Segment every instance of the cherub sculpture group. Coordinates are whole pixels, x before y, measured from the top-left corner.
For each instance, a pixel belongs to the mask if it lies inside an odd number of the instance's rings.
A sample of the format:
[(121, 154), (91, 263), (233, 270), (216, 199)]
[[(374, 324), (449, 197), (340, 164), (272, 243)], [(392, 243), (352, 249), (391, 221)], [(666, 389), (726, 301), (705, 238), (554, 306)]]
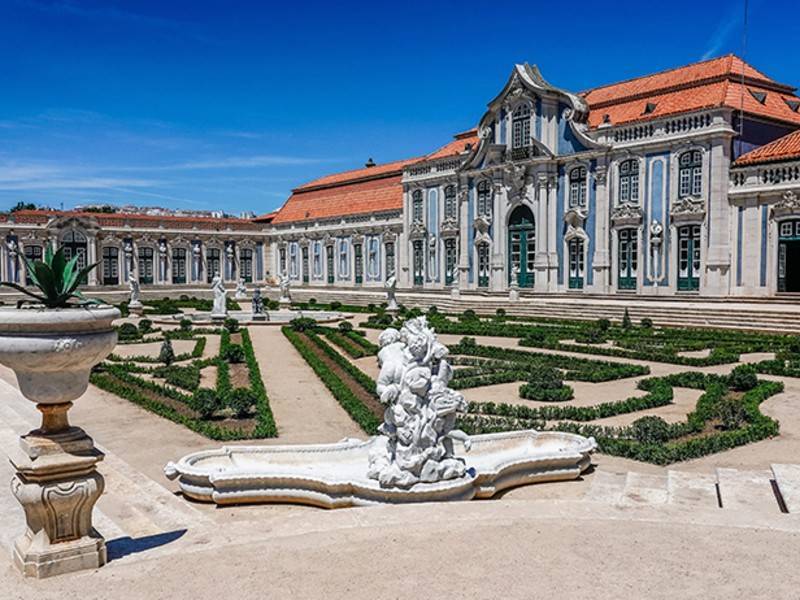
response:
[(455, 456), (454, 441), (460, 441), (467, 452), (471, 446), (470, 438), (462, 431), (455, 429), (457, 413), (466, 411), (467, 404), (463, 396), (448, 387), (454, 370), (447, 360), (448, 349), (440, 343), (424, 317), (409, 319), (400, 330), (389, 328), (382, 332), (379, 339), (381, 348), (378, 354), (380, 370), (376, 389), (386, 409), (378, 440), (370, 455), (368, 476), (379, 481), (381, 486), (407, 488), (417, 483), (432, 483), (464, 476), (467, 470), (464, 460)]

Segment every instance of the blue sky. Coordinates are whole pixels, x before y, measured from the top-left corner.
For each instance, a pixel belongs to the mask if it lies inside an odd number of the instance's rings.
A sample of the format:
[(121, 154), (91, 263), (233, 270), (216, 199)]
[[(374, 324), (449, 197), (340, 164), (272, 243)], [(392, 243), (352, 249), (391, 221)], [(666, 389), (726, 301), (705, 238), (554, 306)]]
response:
[[(460, 2), (267, 2), (180, 0), (158, 1), (0, 0), (0, 210), (21, 200), (65, 208), (88, 202), (265, 212), (280, 206), (293, 187), (318, 175), (360, 166), (370, 156), (379, 162), (419, 155), (446, 143), (454, 133), (473, 127), (488, 101), (499, 91), (515, 62), (537, 63), (551, 83), (576, 91), (742, 49), (742, 1), (518, 3)], [(747, 60), (782, 83), (800, 84), (800, 21), (797, 0), (750, 0)]]

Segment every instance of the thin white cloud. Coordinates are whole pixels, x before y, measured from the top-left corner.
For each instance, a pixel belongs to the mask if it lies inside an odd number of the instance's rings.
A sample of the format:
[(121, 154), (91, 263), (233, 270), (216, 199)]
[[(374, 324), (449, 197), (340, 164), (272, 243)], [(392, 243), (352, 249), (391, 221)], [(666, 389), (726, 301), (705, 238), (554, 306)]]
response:
[(0, 181), (0, 190), (7, 191), (38, 190), (58, 190), (65, 189), (82, 190), (105, 189), (121, 186), (140, 187), (148, 187), (158, 184), (154, 181), (130, 178), (96, 177), (49, 177), (15, 181)]
[(742, 11), (738, 6), (736, 11), (721, 22), (710, 39), (708, 47), (702, 56), (702, 60), (706, 60), (718, 55), (726, 45), (729, 39), (734, 32), (740, 29), (743, 23)]

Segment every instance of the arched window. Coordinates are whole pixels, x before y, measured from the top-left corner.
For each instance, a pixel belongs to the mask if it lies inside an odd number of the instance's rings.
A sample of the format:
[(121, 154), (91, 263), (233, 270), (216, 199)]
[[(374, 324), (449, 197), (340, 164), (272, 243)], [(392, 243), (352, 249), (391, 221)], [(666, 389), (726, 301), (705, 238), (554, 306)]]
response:
[(339, 241), (339, 278), (341, 279), (349, 277), (349, 265), (348, 248), (348, 244), (347, 240), (343, 239)]
[(450, 185), (445, 188), (444, 193), (445, 200), (444, 201), (444, 219), (455, 219), (457, 211), (456, 198), (456, 189), (454, 185)]
[(480, 216), (490, 217), (492, 213), (492, 209), (491, 202), (492, 204), (491, 183), (487, 180), (483, 180), (477, 184), (477, 214)]
[(700, 196), (702, 192), (702, 152), (699, 150), (691, 150), (680, 155), (679, 162), (679, 197), (682, 198), (690, 196)]
[(582, 207), (586, 206), (587, 188), (587, 172), (585, 167), (574, 167), (569, 173), (570, 188), (569, 197), (569, 207)]
[(423, 216), (424, 212), (423, 207), (423, 195), (421, 190), (415, 190), (412, 195), (412, 219), (414, 223), (423, 223)]
[[(529, 103), (523, 103), (516, 107), (512, 114), (512, 150), (523, 148), (527, 148), (530, 144), (530, 130), (531, 112)], [(516, 155), (514, 158), (518, 158)]]
[(635, 159), (631, 159), (621, 162), (619, 169), (619, 203), (638, 203), (639, 195), (639, 162)]

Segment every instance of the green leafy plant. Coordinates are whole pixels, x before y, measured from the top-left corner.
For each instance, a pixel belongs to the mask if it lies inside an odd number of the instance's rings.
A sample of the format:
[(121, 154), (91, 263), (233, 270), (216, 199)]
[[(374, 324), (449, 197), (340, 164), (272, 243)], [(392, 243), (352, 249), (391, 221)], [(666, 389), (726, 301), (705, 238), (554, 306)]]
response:
[(179, 323), (179, 327), (180, 331), (185, 332), (191, 331), (193, 325), (191, 320), (187, 318), (182, 318)]
[(237, 418), (245, 418), (250, 414), (251, 408), (258, 400), (254, 392), (248, 388), (241, 387), (235, 389), (228, 395), (227, 402), (227, 406), (233, 411)]
[[(63, 247), (54, 253), (50, 245), (46, 245), (44, 259), (35, 261), (23, 256), (29, 278), (40, 293), (35, 293), (18, 284), (11, 282), (0, 282), (0, 285), (5, 285), (23, 293), (49, 308), (65, 308), (71, 306), (70, 302), (73, 298), (79, 300), (78, 305), (100, 304), (99, 300), (85, 298), (77, 288), (92, 269), (97, 266), (97, 262), (77, 270), (78, 255), (66, 260)], [(27, 301), (20, 300), (18, 306)]]
[(174, 362), (176, 358), (170, 339), (165, 339), (162, 343), (159, 354), (158, 361), (168, 366)]
[(241, 345), (237, 344), (228, 344), (221, 353), (224, 359), (231, 363), (240, 363), (244, 362), (245, 358), (245, 354), (243, 349)]

